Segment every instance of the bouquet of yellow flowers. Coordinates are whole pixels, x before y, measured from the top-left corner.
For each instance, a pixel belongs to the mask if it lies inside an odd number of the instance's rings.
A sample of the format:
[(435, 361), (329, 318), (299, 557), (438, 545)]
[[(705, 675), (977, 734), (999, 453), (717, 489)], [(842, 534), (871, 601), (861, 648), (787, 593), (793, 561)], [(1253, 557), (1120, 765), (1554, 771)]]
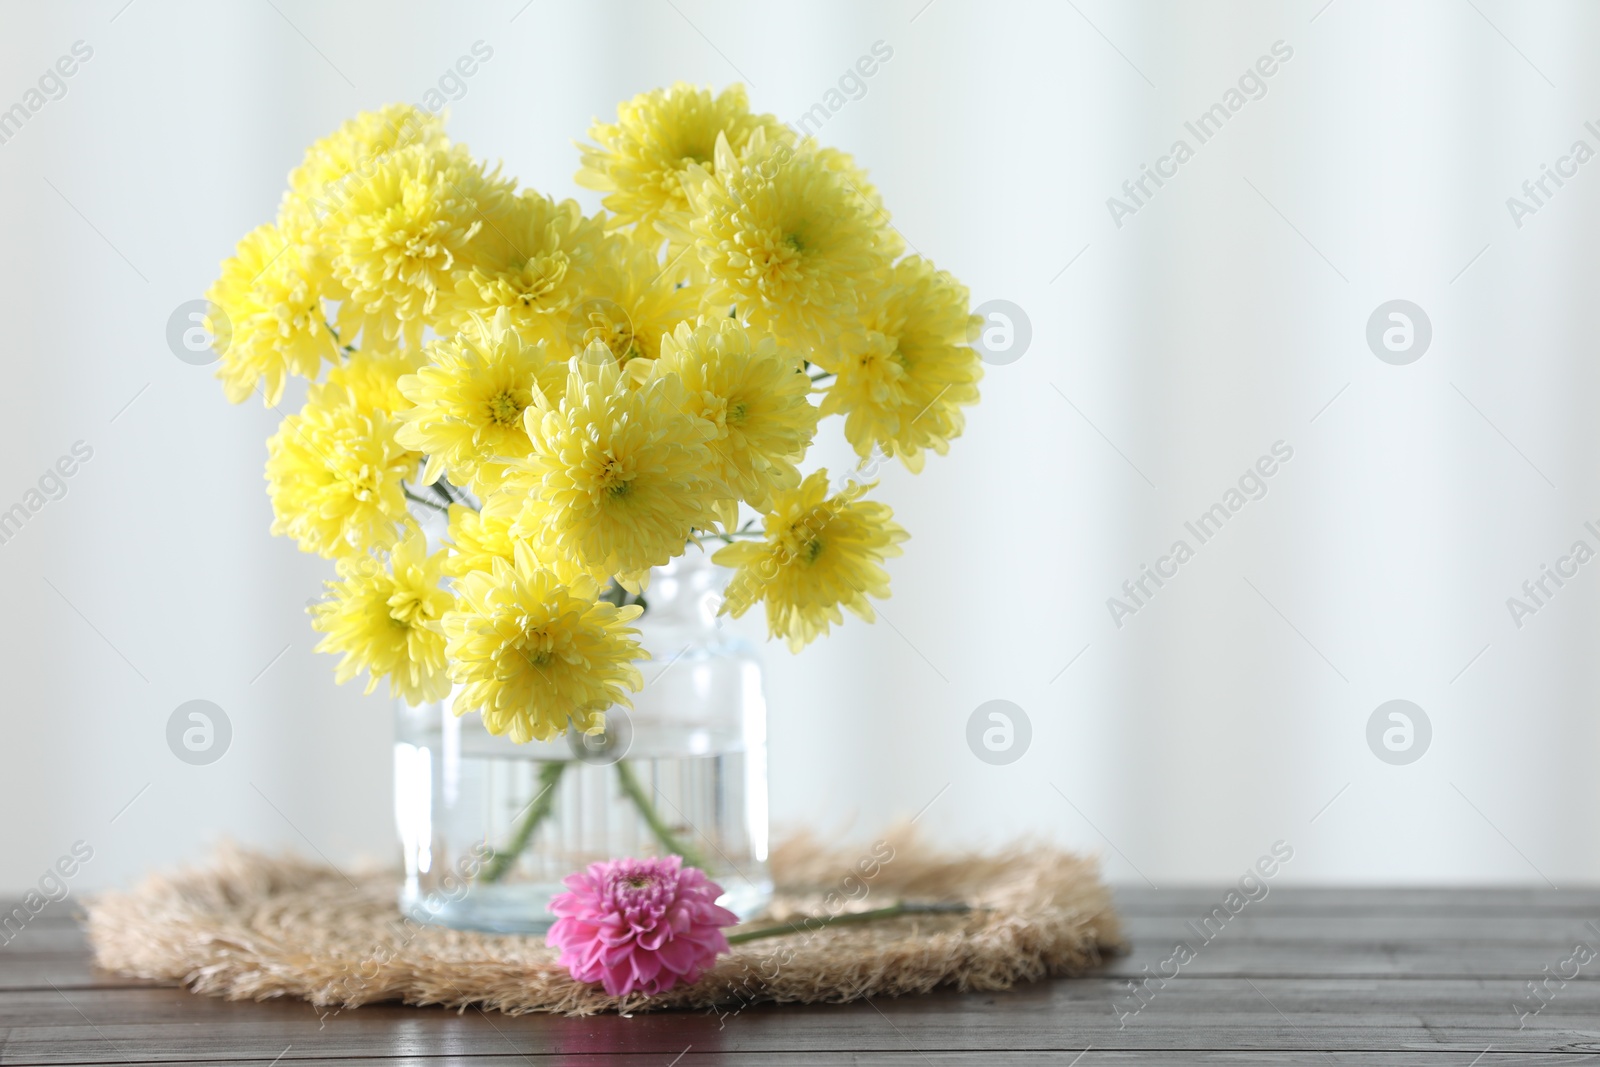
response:
[[(312, 380), (304, 406), (269, 439), (266, 475), (278, 532), (335, 563), (337, 576), (311, 610), (321, 651), (339, 654), (338, 682), (364, 671), (414, 705), (455, 695), (454, 712), (479, 711), (488, 730), (519, 742), (604, 729), (604, 711), (641, 687), (637, 619), (650, 570), (706, 540), (725, 542), (713, 561), (736, 568), (721, 610), (737, 617), (762, 602), (771, 632), (797, 650), (852, 612), (870, 621), (889, 584), (882, 564), (907, 536), (859, 475), (831, 483), (827, 471), (800, 472), (821, 417), (837, 414), (862, 465), (896, 457), (913, 471), (960, 433), (982, 373), (967, 288), (903, 246), (874, 187), (849, 155), (801, 138), (770, 115), (751, 113), (742, 87), (713, 92), (680, 84), (624, 102), (615, 123), (593, 124), (576, 181), (605, 195), (598, 215), (523, 187), (448, 141), (440, 117), (404, 104), (360, 115), (311, 147), (291, 176), (275, 221), (246, 235), (206, 296), (222, 382), (233, 403), (257, 392), (276, 408), (291, 373)], [(433, 548), (415, 516), (431, 513), (448, 526), (443, 547)]]

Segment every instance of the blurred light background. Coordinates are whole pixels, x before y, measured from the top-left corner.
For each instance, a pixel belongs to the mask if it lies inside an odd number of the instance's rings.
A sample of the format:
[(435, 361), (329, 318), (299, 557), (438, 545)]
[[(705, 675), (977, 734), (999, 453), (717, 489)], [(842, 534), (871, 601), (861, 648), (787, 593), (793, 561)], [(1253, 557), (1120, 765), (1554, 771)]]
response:
[[(631, 94), (673, 82), (747, 83), (754, 107), (797, 122), (877, 45), (893, 54), (817, 131), (870, 169), (909, 244), (970, 284), (975, 302), (1010, 301), (1027, 315), (1032, 341), (989, 369), (964, 439), (917, 478), (891, 468), (880, 491), (912, 534), (879, 625), (848, 624), (797, 657), (767, 645), (774, 822), (858, 837), (920, 811), (919, 829), (955, 844), (1038, 836), (1101, 853), (1114, 880), (1163, 884), (1233, 878), (1280, 838), (1296, 848), (1283, 879), (1329, 882), (1555, 882), (1600, 878), (1596, 641), (1600, 563), (1581, 567), (1518, 620), (1506, 603), (1581, 540), (1600, 549), (1600, 429), (1595, 344), (1600, 162), (1562, 163), (1579, 140), (1600, 151), (1600, 9), (1575, 2), (1316, 0), (1280, 4), (845, 2), (760, 6), (706, 2), (437, 4), (113, 1), (5, 7), (0, 110), (20, 101), (33, 113), (0, 144), (6, 387), (0, 393), (0, 511), (21, 501), (78, 441), (93, 454), (0, 550), (3, 699), (0, 888), (23, 888), (80, 838), (96, 850), (76, 887), (119, 884), (229, 838), (349, 861), (393, 857), (389, 701), (335, 685), (303, 612), (328, 567), (272, 536), (261, 471), (274, 412), (226, 404), (210, 369), (178, 360), (165, 339), (173, 309), (200, 296), (238, 237), (273, 215), (286, 175), (307, 145), (361, 109), (423, 98), (480, 41), (493, 56), (451, 90), (449, 132), (534, 188), (599, 206), (573, 183), (577, 139)], [(221, 762), (189, 767), (167, 750), (167, 718), (192, 698), (224, 707), (234, 734)], [(1005, 766), (980, 761), (966, 743), (973, 709), (996, 698), (1016, 703), (1032, 725), (1027, 752)], [(1409, 364), (1381, 360), (1368, 343), (1368, 319), (1389, 300), (1413, 301), (1431, 325), (1431, 343)], [(1413, 701), (1432, 727), (1422, 758), (1391, 764), (1368, 745), (1369, 718), (1389, 699)], [(1205, 545), (1185, 530), (1280, 441), (1293, 454)], [(1182, 538), (1195, 553), (1129, 616), (1107, 605)], [(88, 47), (57, 99), (27, 102), (42, 73)], [(1185, 127), (1220, 102), (1229, 117), (1203, 141)], [(1182, 138), (1194, 152), (1181, 165), (1160, 162)], [(836, 428), (820, 456), (844, 462)]]

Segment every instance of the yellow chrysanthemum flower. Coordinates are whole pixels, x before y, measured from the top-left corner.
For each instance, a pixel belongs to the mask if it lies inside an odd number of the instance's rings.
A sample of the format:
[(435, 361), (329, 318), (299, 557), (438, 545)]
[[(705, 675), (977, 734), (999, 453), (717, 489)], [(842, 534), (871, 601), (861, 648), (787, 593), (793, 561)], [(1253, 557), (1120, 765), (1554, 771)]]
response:
[(337, 361), (340, 353), (337, 340), (327, 326), (322, 298), (329, 279), (316, 254), (287, 238), (275, 225), (269, 224), (258, 227), (240, 241), (234, 256), (222, 264), (221, 275), (205, 295), (214, 308), (207, 318), (215, 349), (220, 353), (217, 375), (230, 402), (241, 403), (260, 383), (267, 406), (279, 403), (289, 373), (315, 379), (324, 360)]
[(887, 557), (901, 554), (899, 544), (909, 536), (892, 518), (892, 510), (885, 504), (857, 499), (864, 488), (858, 484), (830, 498), (825, 469), (807, 476), (798, 488), (777, 494), (771, 511), (765, 518), (765, 541), (740, 542), (722, 548), (713, 556), (713, 562), (738, 569), (728, 586), (722, 612), (738, 617), (758, 602), (765, 602), (770, 635), (785, 638), (794, 652), (843, 621), (842, 606), (870, 623), (876, 616), (868, 597), (888, 598), (890, 579), (880, 564)]
[(649, 657), (634, 638), (638, 631), (627, 625), (643, 611), (637, 606), (619, 607), (596, 599), (597, 585), (586, 579), (571, 587), (562, 585), (550, 571), (541, 568), (525, 546), (517, 546), (513, 564), (495, 557), (489, 571), (472, 571), (457, 582), (457, 608), (442, 619), (451, 678), (462, 686), (453, 706), (457, 715), (480, 709), (485, 727), (494, 735), (508, 734), (515, 743), (552, 740), (566, 730), (569, 722), (586, 734), (603, 729), (605, 708), (630, 703), (624, 689), (642, 689), (642, 676), (632, 661)]
[(969, 314), (968, 289), (923, 258), (911, 256), (896, 265), (863, 317), (860, 331), (845, 336), (837, 353), (820, 362), (838, 374), (822, 401), (822, 415), (845, 414), (845, 435), (863, 459), (877, 446), (888, 456), (898, 456), (914, 472), (922, 470), (925, 448), (946, 455), (950, 440), (962, 432), (965, 420), (959, 406), (976, 403), (983, 364), (968, 340), (981, 321)]
[(613, 215), (610, 225), (620, 227), (636, 225), (648, 233), (662, 215), (683, 215), (689, 207), (683, 189), (683, 177), (690, 164), (712, 165), (718, 137), (725, 137), (735, 155), (742, 150), (756, 129), (762, 129), (771, 140), (790, 135), (772, 114), (751, 114), (743, 85), (734, 85), (714, 96), (710, 88), (698, 88), (679, 82), (668, 88), (643, 93), (618, 106), (618, 123), (593, 123), (589, 134), (599, 145), (580, 145), (583, 166), (575, 178), (579, 185), (605, 193), (602, 203)]
[(415, 470), (415, 457), (396, 440), (397, 421), (382, 412), (364, 412), (344, 386), (315, 385), (302, 412), (286, 417), (268, 442), (267, 481), (275, 516), (271, 533), (294, 537), (302, 550), (331, 558), (391, 546), (408, 515), (402, 481)]
[[(820, 411), (808, 399), (812, 384), (797, 356), (781, 348), (770, 335), (756, 334), (729, 318), (701, 320), (700, 325), (680, 324), (675, 333), (663, 337), (655, 372), (676, 375), (682, 383), (690, 413), (704, 419), (715, 430), (710, 442), (719, 478), (729, 486), (735, 497), (763, 509), (774, 490), (794, 488), (801, 478), (795, 463), (802, 459), (815, 433)], [(732, 525), (738, 503), (731, 497), (722, 510), (724, 525)]]
[(739, 158), (723, 139), (717, 143), (715, 171), (691, 165), (685, 186), (693, 214), (686, 228), (674, 238), (691, 240), (708, 282), (707, 307), (737, 310), (740, 316), (788, 342), (813, 347), (826, 346), (858, 311), (858, 284), (890, 266), (892, 248), (879, 214), (828, 157), (819, 156), (808, 142), (798, 148), (766, 140), (759, 130)]
[(332, 279), (325, 247), (321, 239), (323, 223), (307, 200), (291, 190), (284, 193), (275, 218), (275, 224), (286, 239), (303, 247), (305, 255), (321, 265), (324, 273), (329, 277), (329, 299), (341, 299), (344, 293)]
[(846, 186), (863, 199), (875, 224), (886, 255), (895, 260), (905, 252), (905, 240), (890, 224), (890, 216), (879, 191), (869, 179), (866, 171), (857, 165), (852, 155), (836, 148), (812, 144), (810, 148), (824, 167), (835, 173)]
[(371, 693), (381, 678), (389, 679), (391, 693), (413, 705), (444, 699), (451, 689), (445, 654), (446, 641), (437, 624), (454, 603), (451, 594), (442, 587), (444, 551), (428, 555), (424, 535), (414, 525), (395, 546), (386, 566), (368, 555), (343, 557), (336, 562), (339, 580), (324, 583), (330, 597), (311, 607), (314, 629), (325, 634), (315, 651), (343, 655), (334, 678), (341, 685), (363, 670), (370, 676), (365, 692)]
[(326, 379), (329, 384), (345, 387), (359, 410), (366, 412), (380, 411), (398, 418), (412, 407), (412, 402), (403, 395), (398, 386), (400, 377), (414, 373), (425, 363), (425, 357), (420, 353), (400, 348), (385, 350), (367, 347), (353, 353), (343, 362), (330, 369)]
[(510, 529), (513, 516), (508, 514), (485, 514), (464, 505), (451, 505), (448, 514), (448, 533), (451, 551), (444, 564), (445, 573), (454, 578), (461, 578), (474, 571), (492, 572), (494, 558), (513, 563), (518, 544), (526, 546), (539, 566), (552, 572), (561, 584), (571, 586), (586, 578), (600, 580), (602, 576), (589, 574), (572, 561), (553, 553), (540, 554), (538, 545), (530, 539), (513, 536)]
[(453, 578), (460, 578), (473, 571), (492, 571), (492, 560), (498, 558), (510, 563), (514, 558), (514, 547), (520, 540), (509, 535), (510, 519), (506, 516), (485, 516), (478, 510), (456, 503), (448, 509), (448, 535), (451, 551), (444, 564), (445, 573)]
[(662, 337), (683, 322), (693, 322), (699, 314), (704, 287), (693, 284), (679, 284), (670, 264), (663, 265), (653, 243), (629, 234), (608, 235), (585, 280), (583, 292), (564, 313), (536, 319), (536, 327), (554, 352), (564, 352), (568, 357), (585, 353), (596, 341), (604, 344), (619, 362), (658, 357)]
[(423, 484), (431, 484), (447, 472), (452, 483), (486, 495), (497, 485), (508, 461), (527, 456), (532, 447), (523, 424), (523, 414), (537, 394), (547, 390), (559, 396), (566, 377), (566, 367), (550, 359), (543, 342), (526, 341), (510, 324), (509, 312), (502, 308), (491, 321), (471, 319), (467, 328), (452, 338), (433, 342), (427, 347), (430, 363), (399, 381), (400, 390), (412, 404), (397, 437), (404, 446), (428, 455)]
[(453, 292), (457, 276), (472, 265), (475, 242), (487, 218), (502, 215), (512, 192), (512, 183), (473, 160), (464, 147), (437, 148), (415, 144), (389, 153), (378, 162), (369, 178), (354, 187), (335, 221), (327, 229), (334, 278), (349, 293), (339, 306), (339, 336), (348, 344), (360, 333), (370, 339), (404, 340), (408, 347), (418, 347), (424, 326), (436, 324), (440, 292)]
[(473, 262), (455, 281), (453, 291), (441, 295), (442, 317), (446, 329), (458, 329), (474, 315), (490, 316), (503, 307), (510, 311), (514, 327), (531, 335), (541, 316), (560, 315), (585, 293), (604, 239), (604, 226), (599, 218), (585, 218), (574, 200), (558, 202), (528, 189), (508, 201), (503, 214), (489, 218), (476, 240)]
[(299, 209), (310, 225), (318, 225), (339, 214), (355, 188), (369, 180), (386, 157), (413, 144), (435, 151), (448, 146), (442, 118), (409, 104), (391, 104), (369, 112), (363, 112), (342, 124), (337, 131), (311, 145), (300, 164), (289, 174), (289, 195), (298, 202), (290, 210)]
[(511, 533), (539, 541), (542, 555), (561, 555), (594, 574), (620, 575), (663, 564), (682, 551), (693, 530), (711, 526), (716, 502), (730, 494), (715, 473), (716, 465), (707, 441), (714, 435), (707, 423), (687, 413), (688, 402), (677, 376), (665, 375), (626, 389), (620, 366), (598, 345), (571, 361), (565, 394), (557, 405), (538, 394), (523, 418), (533, 449), (528, 457), (509, 465), (501, 490), (486, 502), (484, 511), (496, 515), (513, 514)]

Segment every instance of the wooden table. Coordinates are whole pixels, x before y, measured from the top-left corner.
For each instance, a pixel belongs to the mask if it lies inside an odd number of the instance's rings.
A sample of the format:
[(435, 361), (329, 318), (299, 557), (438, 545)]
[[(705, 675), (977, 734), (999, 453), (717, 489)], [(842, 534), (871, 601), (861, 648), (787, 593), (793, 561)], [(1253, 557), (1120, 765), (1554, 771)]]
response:
[[(1360, 890), (1275, 888), (1266, 899), (1248, 904), (1206, 943), (1192, 925), (1222, 901), (1224, 889), (1123, 890), (1118, 895), (1133, 949), (1093, 977), (1045, 982), (1002, 994), (944, 994), (871, 1003), (754, 1008), (728, 1017), (691, 1013), (573, 1019), (375, 1005), (326, 1017), (302, 1002), (231, 1003), (101, 975), (89, 967), (81, 934), (69, 918), (45, 912), (0, 954), (0, 1064), (164, 1062), (357, 1062), (376, 1067), (389, 1058), (442, 1063), (677, 1065), (747, 1063), (770, 1065), (915, 1064), (1400, 1064), (1475, 1065), (1600, 1063), (1600, 890)], [(1159, 973), (1180, 938), (1196, 951), (1163, 988)], [(1153, 973), (1142, 1000), (1128, 987)], [(1546, 978), (1543, 996), (1535, 1000), (1527, 983)]]

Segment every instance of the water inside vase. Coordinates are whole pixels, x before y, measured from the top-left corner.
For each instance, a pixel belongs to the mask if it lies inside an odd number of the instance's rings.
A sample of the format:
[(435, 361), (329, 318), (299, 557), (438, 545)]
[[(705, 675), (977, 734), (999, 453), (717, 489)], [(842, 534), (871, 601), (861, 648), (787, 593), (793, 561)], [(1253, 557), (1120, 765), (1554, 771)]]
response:
[[(650, 800), (662, 825), (726, 892), (722, 904), (744, 916), (760, 910), (770, 896), (764, 835), (765, 818), (750, 819), (753, 795), (765, 796), (765, 760), (742, 751), (670, 756), (632, 756), (611, 764), (567, 758), (551, 760), (464, 751), (442, 731), (396, 742), (397, 817), (408, 870), (402, 904), (413, 918), (459, 927), (507, 932), (540, 932), (549, 926), (548, 899), (564, 890), (562, 879), (594, 862), (621, 856), (658, 856), (668, 851), (624, 786), (625, 773)], [(548, 802), (549, 810), (520, 850), (505, 863), (483, 848), (510, 852), (533, 806)]]

